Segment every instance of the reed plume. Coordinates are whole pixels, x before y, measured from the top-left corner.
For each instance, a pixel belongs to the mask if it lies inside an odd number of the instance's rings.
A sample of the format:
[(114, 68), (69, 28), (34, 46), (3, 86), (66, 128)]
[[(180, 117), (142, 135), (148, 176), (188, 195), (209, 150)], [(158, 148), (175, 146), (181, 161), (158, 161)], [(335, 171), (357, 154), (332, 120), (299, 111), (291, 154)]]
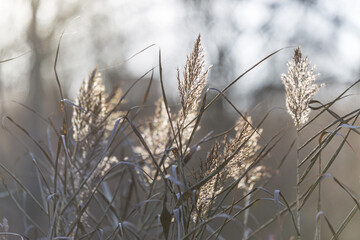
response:
[(193, 129), (194, 123), (188, 126), (190, 122), (196, 117), (197, 111), (200, 104), (200, 98), (203, 91), (207, 83), (207, 79), (208, 73), (211, 67), (205, 68), (205, 57), (203, 48), (201, 42), (201, 37), (202, 36), (198, 35), (191, 53), (190, 56), (187, 56), (187, 60), (182, 74), (183, 78), (180, 77), (180, 70), (178, 67), (177, 73), (178, 87), (178, 91), (180, 98), (181, 109), (177, 115), (177, 124), (179, 132), (185, 140), (189, 138)]
[[(78, 146), (77, 149), (78, 149), (76, 159), (81, 169), (79, 175), (83, 177), (93, 168), (96, 163), (96, 159), (102, 152), (107, 140), (110, 130), (112, 130), (114, 119), (121, 115), (121, 111), (113, 111), (121, 94), (121, 89), (117, 89), (112, 95), (108, 96), (105, 91), (105, 88), (102, 82), (101, 74), (95, 68), (86, 80), (84, 80), (79, 90), (75, 103), (79, 107), (74, 107), (72, 119), (73, 127), (73, 137)], [(97, 173), (103, 173), (109, 168), (109, 164), (116, 162), (113, 156), (106, 156), (97, 168)]]
[[(166, 149), (167, 145), (169, 144), (171, 133), (171, 129), (170, 124), (163, 100), (164, 99), (160, 98), (155, 102), (155, 112), (153, 116), (147, 119), (147, 123), (140, 128), (143, 137), (150, 150), (154, 156), (158, 156), (162, 154)], [(153, 177), (156, 171), (156, 168), (148, 153), (143, 146), (136, 146), (133, 151), (138, 154), (139, 157), (143, 158), (144, 162), (144, 166), (143, 168), (149, 175)], [(164, 164), (165, 167), (168, 167), (171, 163), (172, 159), (168, 159)]]
[(199, 98), (203, 90), (207, 83), (207, 77), (210, 67), (207, 69), (205, 69), (205, 58), (203, 48), (201, 42), (201, 37), (202, 36), (198, 35), (192, 51), (190, 55), (191, 56), (187, 56), (187, 60), (183, 72), (183, 79), (180, 78), (180, 71), (179, 67), (177, 71), (178, 73), (177, 77), (178, 83), (178, 90), (180, 97), (180, 101), (182, 108), (182, 112), (186, 117), (186, 114), (196, 111), (198, 107), (199, 103)]
[[(180, 76), (180, 69), (177, 70), (178, 92), (179, 93), (181, 109), (173, 114), (171, 114), (169, 109), (170, 119), (169, 119), (163, 99), (159, 98), (156, 103), (156, 107), (154, 116), (148, 119), (148, 124), (140, 128), (143, 137), (145, 141), (154, 155), (165, 153), (168, 149), (181, 147), (182, 152), (185, 148), (186, 144), (190, 137), (194, 129), (195, 121), (189, 123), (196, 118), (198, 109), (200, 104), (200, 97), (207, 83), (207, 77), (209, 69), (205, 69), (205, 63), (203, 49), (200, 34), (196, 40), (190, 56), (187, 56), (187, 60), (182, 75), (182, 79)], [(136, 153), (145, 158), (145, 168), (149, 168), (149, 174), (152, 175), (156, 170), (156, 169), (146, 150), (141, 146), (135, 148)], [(175, 163), (174, 159), (167, 158), (164, 164), (165, 168)], [(175, 126), (175, 139), (171, 137), (172, 133), (171, 125)], [(176, 145), (177, 141), (180, 142), (179, 146)]]
[(316, 94), (323, 85), (319, 85), (315, 84), (315, 81), (320, 74), (314, 74), (315, 66), (311, 67), (306, 56), (304, 59), (299, 46), (294, 51), (293, 59), (288, 62), (288, 74), (282, 74), (281, 76), (286, 92), (286, 104), (289, 114), (293, 118), (295, 126), (299, 128), (307, 122), (309, 118), (310, 109), (308, 105), (314, 94)]
[[(96, 190), (94, 188), (97, 182), (106, 172), (110, 167), (119, 161), (116, 156), (107, 155), (99, 162), (102, 155), (113, 124), (114, 118), (119, 116), (121, 112), (115, 110), (121, 90), (115, 91), (112, 95), (108, 96), (105, 91), (101, 76), (95, 68), (90, 74), (88, 78), (83, 81), (76, 98), (72, 116), (73, 138), (75, 142), (72, 154), (65, 154), (60, 162), (61, 176), (71, 182), (71, 191), (75, 191), (79, 189), (79, 193), (63, 215), (64, 222), (70, 223), (79, 215), (79, 207), (86, 202), (91, 193)], [(86, 211), (81, 216), (81, 223), (82, 227), (86, 227), (88, 215)], [(63, 224), (62, 228), (68, 231), (67, 226)], [(85, 184), (82, 183), (86, 180)]]
[(288, 73), (281, 76), (286, 92), (286, 104), (289, 114), (293, 118), (295, 127), (297, 128), (297, 166), (296, 170), (297, 180), (297, 192), (296, 197), (297, 209), (296, 211), (297, 217), (298, 239), (301, 239), (300, 228), (300, 176), (299, 139), (299, 132), (301, 127), (308, 121), (310, 112), (309, 103), (315, 93), (316, 94), (323, 85), (319, 85), (315, 84), (315, 81), (320, 74), (314, 74), (315, 66), (310, 68), (310, 64), (307, 58), (308, 57), (302, 58), (302, 53), (299, 47), (295, 48), (293, 58), (288, 63)]
[(94, 135), (90, 139), (89, 137), (90, 133), (95, 133), (101, 134), (101, 128), (103, 124), (103, 121), (106, 115), (106, 109), (104, 92), (105, 88), (102, 84), (102, 79), (95, 68), (90, 74), (88, 79), (83, 81), (78, 93), (75, 104), (79, 106), (74, 108), (72, 119), (73, 127), (73, 137), (76, 142), (80, 142), (85, 141), (87, 145), (93, 145)]
[[(226, 180), (226, 171), (221, 171), (209, 180), (199, 189), (196, 204), (196, 210), (192, 214), (192, 218), (195, 223), (199, 221), (199, 219), (205, 219), (211, 208), (212, 202), (221, 191)], [(200, 180), (210, 175), (214, 170), (215, 172), (223, 160), (220, 148), (221, 147), (219, 143), (215, 142), (207, 156), (206, 162), (203, 164), (201, 164), (200, 171), (200, 175), (195, 179)]]
[[(225, 169), (228, 173), (228, 176), (233, 178), (235, 180), (239, 179), (242, 174), (251, 166), (256, 157), (257, 152), (260, 148), (258, 141), (263, 130), (260, 128), (255, 131), (252, 126), (252, 120), (250, 116), (245, 116), (246, 120), (241, 117), (238, 120), (235, 129), (236, 134), (234, 139), (228, 139), (228, 137), (225, 137), (224, 158), (227, 159), (237, 151), (235, 155), (229, 162)], [(264, 166), (256, 166), (249, 171), (244, 178), (241, 179), (238, 185), (238, 188), (247, 191), (252, 188), (255, 183), (260, 180), (264, 178), (269, 177), (269, 173), (268, 169)]]
[[(210, 179), (199, 189), (197, 199), (196, 206), (198, 212), (193, 213), (193, 221), (195, 222), (206, 217), (206, 215), (209, 211), (212, 202), (222, 190), (226, 180), (230, 179), (233, 181), (239, 180), (237, 187), (247, 193), (256, 183), (263, 179), (270, 177), (270, 172), (268, 168), (262, 165), (254, 167), (248, 171), (246, 175), (241, 179), (239, 179), (248, 168), (253, 164), (261, 145), (257, 144), (263, 129), (258, 129), (255, 131), (252, 126), (252, 121), (250, 116), (246, 116), (246, 120), (240, 117), (235, 128), (235, 138), (231, 139), (227, 136), (225, 136), (223, 149), (221, 152), (221, 145), (217, 142), (213, 145), (207, 157), (206, 163), (202, 165), (200, 169), (200, 180), (210, 175), (214, 171), (218, 171), (218, 173)], [(218, 167), (227, 159), (231, 157), (233, 155), (234, 155), (225, 168), (219, 171)]]

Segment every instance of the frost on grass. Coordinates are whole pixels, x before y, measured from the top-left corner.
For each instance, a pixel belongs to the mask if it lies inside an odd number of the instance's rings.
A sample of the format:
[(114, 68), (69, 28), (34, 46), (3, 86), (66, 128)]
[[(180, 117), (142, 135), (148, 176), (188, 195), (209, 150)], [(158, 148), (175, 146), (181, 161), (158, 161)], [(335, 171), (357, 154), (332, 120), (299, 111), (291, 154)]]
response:
[(296, 127), (299, 128), (307, 122), (309, 118), (310, 109), (308, 105), (314, 94), (316, 94), (323, 85), (316, 85), (315, 81), (319, 75), (314, 73), (315, 67), (316, 66), (310, 67), (307, 57), (303, 58), (301, 51), (299, 46), (294, 51), (293, 59), (288, 62), (288, 74), (282, 74), (281, 76), (286, 92), (286, 105), (289, 113), (293, 119)]

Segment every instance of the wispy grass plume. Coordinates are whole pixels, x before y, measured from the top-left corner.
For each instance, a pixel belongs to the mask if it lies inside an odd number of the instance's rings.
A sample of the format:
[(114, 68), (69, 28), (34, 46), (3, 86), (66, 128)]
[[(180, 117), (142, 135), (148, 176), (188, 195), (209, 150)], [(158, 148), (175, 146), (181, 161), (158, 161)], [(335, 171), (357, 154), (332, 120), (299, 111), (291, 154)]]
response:
[[(293, 118), (295, 127), (297, 128), (297, 165), (296, 169), (297, 175), (297, 223), (298, 232), (300, 233), (300, 185), (300, 170), (299, 147), (299, 133), (300, 127), (308, 121), (310, 112), (309, 103), (312, 98), (319, 90), (323, 85), (314, 84), (319, 74), (314, 74), (315, 66), (309, 68), (310, 64), (308, 61), (307, 57), (303, 58), (300, 47), (295, 48), (293, 58), (288, 63), (288, 73), (281, 76), (286, 92), (286, 104), (289, 114)], [(300, 234), (297, 239), (301, 239)]]
[(281, 76), (286, 92), (286, 105), (289, 113), (293, 119), (296, 127), (299, 128), (308, 121), (310, 110), (309, 103), (312, 98), (314, 94), (316, 94), (323, 85), (319, 85), (314, 82), (320, 74), (314, 74), (315, 66), (311, 67), (306, 56), (304, 59), (299, 46), (294, 51), (293, 59), (288, 62), (288, 74), (282, 74)]

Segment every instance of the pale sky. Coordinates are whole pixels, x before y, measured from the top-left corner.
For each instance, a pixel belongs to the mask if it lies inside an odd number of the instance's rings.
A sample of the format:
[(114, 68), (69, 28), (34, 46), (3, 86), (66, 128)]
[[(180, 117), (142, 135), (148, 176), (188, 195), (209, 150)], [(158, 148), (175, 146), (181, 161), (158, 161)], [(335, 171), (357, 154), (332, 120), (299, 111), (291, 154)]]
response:
[[(87, 1), (83, 1), (84, 5), (77, 19), (69, 19), (62, 49), (64, 58), (71, 54), (71, 59), (63, 64), (64, 71), (71, 72), (72, 89), (76, 89), (91, 67), (99, 64), (89, 51), (92, 46), (85, 41), (94, 29), (89, 20), (101, 16), (107, 16), (104, 26), (100, 26), (98, 32), (103, 35), (99, 39), (104, 41), (104, 55), (100, 56), (104, 67), (114, 65), (151, 44), (157, 45), (126, 63), (125, 67), (138, 77), (158, 63), (158, 49), (161, 48), (163, 63), (164, 76), (169, 86), (176, 86), (176, 68), (184, 65), (186, 55), (191, 51), (192, 45), (198, 33), (202, 34), (209, 66), (216, 55), (217, 43), (228, 43), (234, 68), (230, 75), (234, 78), (271, 52), (289, 45), (289, 37), (300, 32), (300, 38), (290, 40), (294, 44), (302, 46), (304, 55), (307, 55), (324, 77), (333, 77), (339, 81), (354, 81), (358, 78), (360, 57), (360, 1), (350, 0), (341, 1), (333, 0), (319, 0), (315, 5), (305, 9), (297, 1), (281, 0), (235, 1), (225, 5), (223, 1), (215, 1), (213, 13), (215, 20), (204, 27), (204, 19), (200, 19), (195, 9), (185, 8), (182, 1), (168, 0), (132, 0), (122, 1), (110, 0), (96, 2), (93, 9), (88, 9)], [(29, 21), (29, 0), (0, 0), (0, 14), (0, 59), (13, 57), (32, 49), (26, 45), (26, 35), (24, 31)], [(280, 81), (280, 79), (268, 79), (267, 73), (273, 71), (274, 66), (277, 66), (276, 72), (286, 71), (286, 62), (292, 54), (292, 50), (285, 50), (277, 55), (276, 59), (267, 61), (259, 69), (248, 75), (248, 79), (238, 86), (240, 94), (254, 89), (260, 84), (271, 81)], [(29, 70), (26, 66), (29, 59), (29, 54), (13, 62), (1, 65), (2, 78), (8, 88), (23, 83), (23, 77)], [(42, 1), (38, 16), (41, 29), (47, 29), (56, 13), (57, 1)], [(339, 15), (343, 22), (335, 29), (328, 17)], [(127, 40), (125, 49), (117, 41), (116, 37), (120, 32)], [(270, 34), (264, 34), (260, 29), (268, 20), (271, 27)], [(268, 4), (278, 5), (276, 15), (272, 16), (268, 8)], [(43, 72), (46, 77), (51, 78), (53, 73), (50, 67)], [(220, 83), (228, 83), (232, 79), (219, 79)], [(60, 26), (55, 33), (60, 34), (64, 27)], [(238, 33), (233, 32), (234, 26), (238, 29)], [(20, 92), (25, 90), (18, 87), (16, 91)], [(310, 37), (313, 42), (307, 42)], [(77, 94), (75, 90), (70, 95)], [(52, 39), (56, 43), (58, 39)]]

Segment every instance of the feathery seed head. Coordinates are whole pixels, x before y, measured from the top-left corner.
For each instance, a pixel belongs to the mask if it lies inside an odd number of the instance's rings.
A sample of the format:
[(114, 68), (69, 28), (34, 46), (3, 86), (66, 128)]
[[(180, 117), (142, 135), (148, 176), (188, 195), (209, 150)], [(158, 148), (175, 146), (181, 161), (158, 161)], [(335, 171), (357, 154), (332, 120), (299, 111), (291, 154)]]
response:
[(79, 92), (75, 102), (79, 107), (74, 107), (73, 115), (72, 119), (74, 131), (73, 133), (73, 137), (75, 141), (80, 142), (84, 140), (94, 130), (99, 128), (102, 123), (106, 115), (106, 105), (104, 93), (105, 89), (102, 83), (101, 75), (97, 73), (97, 69), (94, 69), (87, 80), (84, 80), (79, 90)]
[(182, 113), (185, 119), (188, 113), (196, 111), (199, 103), (200, 96), (203, 90), (207, 83), (207, 77), (210, 67), (205, 70), (205, 64), (203, 48), (201, 42), (201, 38), (199, 34), (194, 46), (193, 50), (190, 55), (191, 56), (187, 56), (187, 60), (184, 68), (182, 81), (180, 78), (180, 72), (179, 68), (177, 77), (178, 81), (178, 89), (180, 97), (180, 101), (182, 108)]
[[(181, 110), (177, 113), (176, 125), (180, 134), (182, 139), (185, 140), (182, 144), (185, 148), (186, 144), (184, 143), (189, 139), (194, 128), (195, 122), (189, 123), (196, 117), (198, 113), (197, 111), (200, 104), (201, 95), (207, 83), (207, 78), (210, 67), (205, 70), (205, 58), (200, 35), (198, 35), (191, 53), (190, 56), (187, 56), (187, 60), (183, 72), (183, 79), (180, 78), (180, 72), (179, 68), (177, 77), (178, 83), (178, 91), (180, 96)], [(199, 126), (198, 128), (195, 130), (199, 130)]]
[[(197, 199), (196, 206), (198, 211), (193, 213), (193, 221), (196, 223), (200, 217), (205, 218), (210, 209), (211, 203), (222, 190), (223, 186), (227, 179), (231, 178), (236, 181), (243, 175), (254, 162), (256, 158), (256, 154), (260, 147), (258, 143), (262, 129), (257, 129), (256, 132), (252, 126), (252, 121), (250, 116), (245, 116), (246, 120), (241, 117), (238, 121), (235, 130), (236, 134), (234, 139), (229, 139), (226, 135), (223, 151), (220, 151), (220, 145), (217, 141), (211, 149), (207, 157), (206, 163), (200, 167), (200, 179), (203, 179), (213, 172), (217, 170), (220, 165), (227, 159), (233, 156), (225, 168), (220, 171), (212, 178), (207, 181), (204, 185), (200, 187)], [(268, 168), (262, 165), (251, 168), (247, 173), (246, 176), (239, 181), (238, 188), (247, 191), (251, 189), (257, 181), (270, 177), (270, 173)]]
[(315, 66), (309, 68), (310, 64), (307, 59), (307, 57), (303, 58), (301, 51), (299, 46), (294, 51), (293, 59), (288, 62), (288, 74), (282, 74), (281, 76), (286, 92), (286, 105), (289, 113), (293, 119), (296, 127), (298, 128), (305, 124), (308, 121), (310, 110), (308, 106), (311, 99), (318, 91), (324, 84), (320, 85), (315, 84), (315, 81), (320, 74), (314, 74)]
[[(220, 193), (226, 180), (226, 174), (224, 171), (220, 171), (220, 172), (210, 179), (202, 186), (200, 188), (198, 192), (198, 197), (196, 203), (196, 207), (198, 211), (193, 212), (192, 217), (194, 222), (198, 221), (199, 217), (206, 218), (206, 214), (210, 211), (211, 203), (216, 196)], [(210, 151), (207, 157), (205, 164), (202, 164), (201, 167), (200, 178), (196, 180), (201, 180), (209, 175), (219, 167), (222, 161), (222, 158), (220, 150), (220, 144), (217, 142), (215, 142)]]
[[(205, 63), (203, 49), (201, 43), (201, 37), (199, 35), (194, 45), (194, 47), (190, 55), (187, 59), (183, 72), (183, 78), (180, 77), (180, 68), (177, 72), (178, 90), (180, 97), (181, 110), (169, 119), (164, 102), (161, 97), (156, 103), (155, 115), (145, 127), (140, 128), (144, 139), (154, 155), (160, 154), (165, 151), (167, 146), (171, 141), (171, 124), (176, 127), (176, 133), (181, 137), (182, 145), (185, 149), (186, 145), (185, 142), (189, 140), (195, 123), (189, 124), (197, 115), (197, 110), (199, 106), (201, 94), (207, 83), (207, 76), (209, 69), (205, 70)], [(136, 153), (146, 156), (149, 155), (142, 145), (134, 149)], [(151, 161), (148, 165), (150, 168), (149, 174), (157, 170)], [(169, 160), (165, 165), (170, 166)]]
[[(143, 137), (151, 152), (156, 156), (164, 152), (171, 136), (170, 131), (171, 131), (170, 124), (163, 99), (161, 97), (156, 101), (155, 106), (156, 106), (154, 116), (148, 119), (148, 123), (140, 128)], [(154, 176), (157, 169), (154, 164), (145, 148), (142, 146), (136, 146), (133, 151), (145, 159), (145, 171), (149, 173), (150, 176)], [(167, 161), (164, 165), (169, 165)]]
[[(228, 176), (233, 178), (235, 180), (239, 179), (242, 174), (247, 170), (256, 158), (256, 154), (260, 147), (258, 141), (263, 130), (260, 128), (255, 131), (252, 126), (252, 120), (250, 116), (245, 116), (246, 120), (240, 117), (235, 128), (236, 134), (234, 139), (228, 140), (226, 136), (225, 140), (224, 153), (225, 159), (230, 157), (237, 151), (235, 155), (229, 162), (225, 169), (228, 173)], [(266, 168), (263, 166), (259, 166), (256, 168), (252, 168), (245, 177), (239, 182), (238, 187), (247, 190), (251, 188), (254, 183), (262, 179), (265, 175), (266, 171), (261, 172), (257, 170)]]
[[(116, 109), (121, 95), (121, 89), (117, 89), (109, 97), (105, 92), (105, 88), (102, 82), (101, 76), (95, 68), (91, 73), (88, 78), (83, 81), (74, 104), (78, 105), (73, 108), (72, 124), (73, 128), (73, 138), (76, 143), (74, 158), (76, 159), (70, 168), (64, 164), (69, 159), (63, 154), (60, 164), (60, 172), (63, 178), (70, 176), (72, 185), (75, 189), (79, 189), (79, 193), (71, 204), (64, 213), (62, 217), (66, 221), (71, 222), (76, 219), (79, 212), (79, 208), (88, 198), (95, 189), (96, 184), (105, 174), (118, 160), (115, 156), (108, 155), (100, 159), (104, 151), (109, 133), (111, 132), (114, 125), (114, 121), (122, 113)], [(86, 212), (81, 216), (81, 223), (86, 226), (88, 216)], [(86, 180), (86, 184), (82, 183)]]

